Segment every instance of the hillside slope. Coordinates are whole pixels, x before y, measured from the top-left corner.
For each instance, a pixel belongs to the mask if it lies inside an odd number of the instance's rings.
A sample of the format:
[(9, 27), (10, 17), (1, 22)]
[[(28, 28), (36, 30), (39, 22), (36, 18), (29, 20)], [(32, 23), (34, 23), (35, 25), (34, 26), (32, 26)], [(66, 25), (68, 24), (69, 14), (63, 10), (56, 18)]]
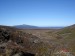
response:
[(66, 53), (66, 55), (65, 56), (68, 56), (67, 55), (71, 56), (75, 56), (75, 25), (71, 25), (71, 26), (66, 27), (62, 29), (56, 30), (58, 31), (53, 31), (52, 32), (50, 31), (46, 33), (54, 38), (56, 39), (53, 39), (52, 43), (56, 46), (55, 51), (54, 49), (55, 54), (60, 56), (64, 56), (64, 55), (62, 54)]
[(75, 55), (75, 25), (71, 25), (73, 26), (69, 26), (60, 30), (61, 31), (57, 32), (58, 36), (61, 36), (63, 38), (58, 41), (62, 42), (60, 43), (64, 45), (62, 46), (65, 46), (67, 48)]

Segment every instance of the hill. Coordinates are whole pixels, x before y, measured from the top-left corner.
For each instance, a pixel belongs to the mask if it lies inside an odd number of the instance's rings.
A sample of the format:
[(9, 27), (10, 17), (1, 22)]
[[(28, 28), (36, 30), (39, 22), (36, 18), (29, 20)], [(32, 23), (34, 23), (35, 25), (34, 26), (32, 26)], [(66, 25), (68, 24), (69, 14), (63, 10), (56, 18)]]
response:
[(67, 48), (75, 55), (75, 24), (70, 26), (69, 26), (62, 29), (58, 32), (57, 31), (58, 36), (62, 37), (62, 39), (60, 39), (60, 43), (64, 45), (63, 46)]
[[(54, 43), (55, 47), (56, 46), (55, 50), (56, 54), (59, 50), (64, 49), (69, 51), (67, 52), (71, 53), (66, 55), (75, 56), (75, 24), (70, 26), (69, 26), (62, 29), (60, 29), (56, 31), (52, 32), (54, 31), (50, 32), (52, 31), (47, 32), (47, 34), (54, 37), (55, 39), (51, 42)], [(61, 56), (63, 56), (62, 54)], [(59, 53), (59, 55), (60, 55), (60, 54)]]

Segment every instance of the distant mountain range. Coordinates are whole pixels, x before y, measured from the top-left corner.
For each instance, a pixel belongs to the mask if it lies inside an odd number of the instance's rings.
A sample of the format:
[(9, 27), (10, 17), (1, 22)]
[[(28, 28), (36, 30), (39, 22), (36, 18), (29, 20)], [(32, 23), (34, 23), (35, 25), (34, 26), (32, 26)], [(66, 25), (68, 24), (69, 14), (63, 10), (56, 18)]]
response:
[(60, 29), (65, 27), (41, 27), (29, 25), (23, 24), (24, 25), (19, 25), (13, 26), (20, 29)]

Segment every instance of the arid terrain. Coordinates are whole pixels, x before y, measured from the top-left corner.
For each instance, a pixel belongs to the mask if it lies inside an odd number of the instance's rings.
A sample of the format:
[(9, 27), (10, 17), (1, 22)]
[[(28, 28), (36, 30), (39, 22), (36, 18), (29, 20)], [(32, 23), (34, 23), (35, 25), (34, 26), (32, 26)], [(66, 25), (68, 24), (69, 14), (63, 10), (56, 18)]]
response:
[(75, 56), (75, 43), (74, 45), (75, 41), (75, 25), (71, 25), (73, 26), (69, 26), (61, 29), (18, 29), (13, 27), (7, 26), (0, 26), (0, 56)]

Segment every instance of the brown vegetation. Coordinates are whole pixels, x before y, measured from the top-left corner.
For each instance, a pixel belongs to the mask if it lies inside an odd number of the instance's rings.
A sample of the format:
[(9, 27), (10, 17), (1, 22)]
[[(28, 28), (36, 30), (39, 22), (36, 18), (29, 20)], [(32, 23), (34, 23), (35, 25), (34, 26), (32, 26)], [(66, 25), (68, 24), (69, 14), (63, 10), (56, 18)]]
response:
[[(69, 55), (71, 56), (75, 55), (75, 46), (74, 41), (75, 43), (75, 37), (74, 39), (75, 35), (75, 34), (74, 30), (75, 32), (75, 27), (72, 27), (75, 25), (61, 29), (25, 29), (27, 30), (23, 29), (17, 29), (12, 27), (4, 26), (0, 26), (0, 55), (3, 56), (52, 56), (61, 55), (61, 56), (65, 55), (61, 50), (61, 49), (65, 48), (65, 49), (69, 50)], [(68, 51), (66, 55), (67, 56), (68, 55)], [(62, 54), (59, 54), (60, 53)]]

